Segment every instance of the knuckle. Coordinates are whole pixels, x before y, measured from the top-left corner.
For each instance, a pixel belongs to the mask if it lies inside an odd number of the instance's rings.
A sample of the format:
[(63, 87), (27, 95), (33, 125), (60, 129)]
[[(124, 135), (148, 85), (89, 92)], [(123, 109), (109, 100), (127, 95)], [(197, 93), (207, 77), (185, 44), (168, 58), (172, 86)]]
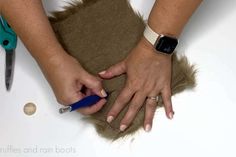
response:
[(164, 86), (164, 89), (168, 92), (172, 91), (171, 90), (171, 86), (172, 85), (168, 84)]
[(127, 103), (125, 101), (125, 97), (121, 95), (117, 98), (116, 103), (117, 104), (122, 104)]
[(118, 114), (119, 112), (120, 111), (115, 108), (111, 108), (107, 115), (107, 116), (111, 116), (116, 117)]
[(120, 124), (125, 124), (123, 125), (129, 126), (131, 122), (131, 120), (130, 120), (125, 117), (126, 118), (122, 119), (122, 122), (121, 120)]
[(147, 107), (151, 109), (156, 109), (157, 105), (156, 103), (147, 103)]
[(125, 61), (122, 61), (120, 65), (121, 68), (124, 72), (126, 68), (126, 66)]
[(170, 98), (171, 100), (171, 92), (170, 91), (167, 91), (163, 92), (162, 96), (163, 94), (163, 99), (169, 100)]
[(168, 100), (165, 100), (163, 101), (164, 107), (168, 110), (172, 108), (172, 104), (170, 100), (166, 99)]
[(132, 80), (130, 80), (127, 84), (127, 88), (131, 91), (133, 92), (139, 90), (140, 89), (142, 85), (138, 80), (134, 79)]
[(130, 104), (129, 109), (131, 112), (136, 111), (141, 107), (139, 105), (135, 103), (136, 104)]
[(58, 103), (63, 105), (67, 105), (65, 100), (63, 98), (59, 97), (56, 96), (56, 99)]
[(155, 89), (161, 91), (163, 89), (163, 85), (162, 84), (158, 82), (157, 84), (156, 82)]
[(106, 72), (110, 72), (114, 67), (116, 65), (111, 65), (106, 71)]
[(152, 121), (153, 117), (151, 113), (149, 112), (150, 113), (145, 113), (145, 121), (148, 122)]
[(62, 96), (62, 97), (57, 99), (57, 102), (64, 105), (68, 105), (74, 103), (73, 100), (74, 102), (74, 98), (70, 96)]
[(99, 88), (101, 87), (101, 82), (97, 80), (94, 80), (94, 87)]
[(79, 113), (85, 116), (89, 115), (90, 113), (86, 111), (82, 110), (78, 110)]
[(146, 83), (145, 86), (145, 88), (143, 90), (144, 93), (146, 94), (151, 92), (155, 90), (156, 92), (157, 88), (155, 88), (155, 85), (150, 83)]
[(145, 122), (144, 123), (148, 124), (152, 123), (153, 119), (153, 117), (152, 116), (148, 116), (145, 118)]
[(57, 103), (64, 105), (66, 105), (65, 102), (60, 99), (57, 99)]
[(171, 95), (171, 89), (169, 85), (167, 85), (165, 86), (161, 89), (162, 96), (163, 95), (167, 97), (170, 97)]
[(114, 65), (110, 67), (106, 70), (106, 74), (107, 73), (111, 75), (112, 74), (114, 69), (115, 69), (115, 65)]
[(122, 91), (122, 93), (120, 93), (116, 100), (116, 104), (121, 104), (119, 105), (123, 104), (126, 104), (127, 102), (130, 98), (129, 94), (126, 93), (128, 92)]
[(108, 112), (107, 116), (111, 116), (116, 117), (116, 116), (118, 113), (119, 112), (115, 110), (111, 110), (110, 112), (109, 110), (109, 114)]

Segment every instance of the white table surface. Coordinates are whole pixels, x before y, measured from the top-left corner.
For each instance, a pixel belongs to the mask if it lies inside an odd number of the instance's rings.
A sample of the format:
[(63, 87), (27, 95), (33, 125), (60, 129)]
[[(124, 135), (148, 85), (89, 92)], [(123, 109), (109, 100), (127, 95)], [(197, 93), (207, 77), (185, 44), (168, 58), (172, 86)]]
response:
[[(236, 157), (236, 113), (235, 115), (236, 107), (235, 99), (236, 79), (236, 42), (235, 38), (236, 34), (236, 0), (223, 1), (219, 0), (206, 0), (195, 13), (186, 27), (180, 39), (180, 43), (178, 47), (179, 53), (187, 55), (191, 63), (195, 63), (198, 70), (197, 79), (198, 86), (192, 91), (187, 91), (173, 97), (174, 109), (176, 113), (172, 121), (166, 119), (163, 110), (158, 111), (155, 118), (152, 131), (148, 133), (141, 131), (132, 138), (111, 143), (99, 137), (92, 126), (82, 121), (80, 116), (77, 112), (73, 113), (61, 115), (58, 112), (59, 105), (56, 100), (49, 86), (36, 63), (25, 48), (20, 40), (17, 47), (15, 71), (13, 86), (10, 92), (5, 91), (4, 75), (5, 57), (4, 49), (0, 48), (0, 141), (0, 157), (49, 157), (54, 157), (58, 156), (69, 157), (77, 156), (82, 157), (92, 156), (97, 157), (101, 156), (105, 157), (136, 156), (134, 157), (152, 156), (171, 157), (175, 156), (188, 157), (206, 157), (210, 156), (221, 157), (225, 156), (230, 157)], [(132, 5), (147, 19), (153, 0), (132, 0)], [(37, 106), (37, 112), (32, 116), (26, 116), (23, 112), (23, 106), (28, 102), (34, 102)], [(50, 1), (44, 0), (44, 4), (47, 11), (58, 9), (65, 4), (61, 1), (51, 0)]]

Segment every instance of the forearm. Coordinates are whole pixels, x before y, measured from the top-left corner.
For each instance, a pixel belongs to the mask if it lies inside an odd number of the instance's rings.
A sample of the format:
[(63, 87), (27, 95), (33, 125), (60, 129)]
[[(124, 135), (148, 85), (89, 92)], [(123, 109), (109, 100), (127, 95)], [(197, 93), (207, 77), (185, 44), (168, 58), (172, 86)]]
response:
[(46, 62), (51, 56), (57, 55), (63, 52), (61, 47), (56, 38), (48, 20), (43, 8), (41, 0), (5, 0), (7, 1), (0, 1), (1, 13), (7, 20), (17, 34), (21, 39), (34, 58), (40, 63)]
[(179, 37), (184, 27), (191, 16), (196, 9), (200, 4), (202, 0), (156, 0), (156, 1), (153, 7), (148, 20), (148, 23), (152, 29), (156, 32), (166, 35), (169, 35), (175, 37)]

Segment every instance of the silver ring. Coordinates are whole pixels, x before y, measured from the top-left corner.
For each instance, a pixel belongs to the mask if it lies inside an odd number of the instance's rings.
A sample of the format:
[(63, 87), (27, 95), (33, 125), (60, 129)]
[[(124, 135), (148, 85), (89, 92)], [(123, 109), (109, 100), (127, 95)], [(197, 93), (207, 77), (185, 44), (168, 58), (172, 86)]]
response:
[(155, 100), (157, 103), (159, 99), (159, 96), (148, 96), (147, 99)]

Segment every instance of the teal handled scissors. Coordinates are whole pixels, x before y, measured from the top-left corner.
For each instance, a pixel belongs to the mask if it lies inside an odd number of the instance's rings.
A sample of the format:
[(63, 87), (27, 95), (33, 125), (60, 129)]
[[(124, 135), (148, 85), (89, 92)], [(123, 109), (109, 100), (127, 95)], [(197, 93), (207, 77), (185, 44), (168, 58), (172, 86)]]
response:
[(12, 30), (10, 26), (4, 18), (3, 16), (0, 16), (0, 45), (4, 48), (6, 53), (5, 74), (5, 83), (7, 91), (8, 91), (12, 88), (11, 87), (13, 81), (13, 77), (15, 60), (15, 51), (17, 43), (17, 37), (16, 33)]

